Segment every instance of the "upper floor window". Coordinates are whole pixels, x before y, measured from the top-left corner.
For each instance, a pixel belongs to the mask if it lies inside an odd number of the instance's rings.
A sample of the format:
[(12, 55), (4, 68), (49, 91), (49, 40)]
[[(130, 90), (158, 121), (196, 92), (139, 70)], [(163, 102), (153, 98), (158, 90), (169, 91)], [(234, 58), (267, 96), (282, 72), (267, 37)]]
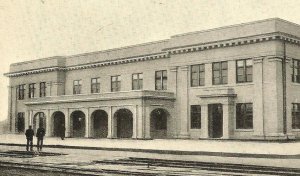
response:
[(236, 75), (237, 83), (252, 82), (253, 74), (253, 64), (252, 59), (247, 59), (245, 60), (240, 60), (236, 61)]
[(238, 103), (236, 106), (236, 129), (253, 129), (253, 110), (252, 103)]
[(21, 84), (23, 85), (18, 85), (17, 89), (18, 99), (19, 100), (24, 100), (25, 95), (24, 97), (25, 93), (25, 84)]
[(292, 129), (300, 129), (300, 103), (293, 103), (292, 116)]
[(100, 78), (92, 78), (91, 81), (91, 93), (100, 93)]
[(46, 95), (46, 82), (40, 82), (40, 97), (45, 97)]
[(293, 59), (292, 62), (292, 71), (293, 69), (292, 76), (292, 82), (300, 83), (300, 60), (297, 60)]
[(119, 75), (115, 76), (111, 76), (111, 92), (116, 92), (121, 90), (121, 76)]
[(191, 105), (191, 129), (201, 129), (201, 106), (199, 105)]
[(192, 65), (191, 68), (191, 86), (193, 87), (200, 86), (204, 86), (205, 82), (205, 65), (203, 64), (199, 64), (201, 65)]
[(74, 80), (73, 83), (73, 94), (81, 94), (82, 80)]
[(35, 83), (31, 83), (30, 85), (29, 83), (29, 88), (28, 97), (30, 98), (34, 98), (35, 96)]
[(166, 70), (162, 70), (160, 71), (156, 71), (155, 74), (155, 90), (167, 90), (167, 72)]
[(217, 62), (212, 64), (213, 74), (213, 85), (227, 84), (228, 76), (228, 65), (227, 61), (223, 61), (225, 62)]
[(135, 73), (137, 74), (133, 74), (132, 77), (132, 90), (139, 90), (143, 89), (143, 74), (141, 73)]

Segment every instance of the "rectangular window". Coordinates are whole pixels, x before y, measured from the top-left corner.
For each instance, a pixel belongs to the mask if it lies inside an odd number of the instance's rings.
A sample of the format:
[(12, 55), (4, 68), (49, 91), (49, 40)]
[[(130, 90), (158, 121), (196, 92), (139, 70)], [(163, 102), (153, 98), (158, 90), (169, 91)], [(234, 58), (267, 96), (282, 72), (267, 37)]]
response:
[(29, 88), (28, 97), (30, 98), (34, 98), (35, 96), (35, 83), (31, 83), (30, 85), (29, 83)]
[(73, 83), (73, 94), (81, 94), (82, 80), (74, 80)]
[(92, 78), (91, 81), (91, 93), (100, 93), (100, 78)]
[(133, 74), (132, 77), (132, 90), (139, 90), (143, 89), (143, 74), (141, 73), (135, 73), (137, 74)]
[(201, 65), (192, 65), (191, 68), (191, 87), (204, 86), (205, 82), (205, 65), (203, 64), (199, 64)]
[(191, 105), (191, 129), (201, 129), (201, 106), (199, 105)]
[(40, 97), (45, 97), (46, 95), (46, 82), (40, 82)]
[(300, 103), (293, 103), (292, 114), (292, 129), (300, 129)]
[(300, 83), (300, 60), (293, 59), (292, 62), (292, 71), (293, 69), (292, 76), (292, 82), (299, 83)]
[(240, 60), (236, 61), (236, 75), (237, 83), (252, 82), (253, 72), (252, 74), (253, 70), (253, 64), (252, 59), (247, 59), (245, 60)]
[(253, 110), (252, 103), (238, 103), (236, 106), (236, 129), (253, 129)]
[(20, 112), (17, 114), (17, 118), (15, 122), (16, 128), (15, 128), (18, 133), (20, 133), (25, 131), (25, 118), (24, 114), (25, 114), (24, 112)]
[(116, 92), (121, 90), (121, 76), (119, 75), (115, 76), (111, 76), (111, 92)]
[(155, 74), (155, 90), (167, 90), (167, 72), (166, 70), (162, 70), (160, 71), (156, 71)]
[(228, 68), (227, 61), (223, 61), (225, 62), (219, 62), (213, 63), (213, 85), (227, 84), (228, 76), (227, 77), (228, 73)]
[(19, 85), (17, 88), (18, 101), (19, 100), (24, 100), (25, 95), (24, 97), (25, 93), (25, 84), (21, 84), (23, 85)]

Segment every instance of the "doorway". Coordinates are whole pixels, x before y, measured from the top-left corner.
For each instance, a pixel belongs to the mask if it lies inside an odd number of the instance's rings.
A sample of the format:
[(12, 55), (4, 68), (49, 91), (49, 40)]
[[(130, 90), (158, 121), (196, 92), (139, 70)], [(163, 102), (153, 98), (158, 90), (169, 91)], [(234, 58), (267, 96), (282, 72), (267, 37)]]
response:
[(59, 111), (58, 111), (54, 113), (53, 116), (53, 136), (55, 137), (59, 137), (61, 133), (62, 126), (65, 126), (65, 117), (64, 113), (63, 113)]
[(209, 137), (212, 138), (221, 138), (223, 135), (223, 113), (222, 104), (210, 104), (208, 105), (209, 115)]
[(117, 137), (120, 138), (132, 138), (133, 132), (133, 115), (131, 111), (127, 109), (120, 109), (115, 113), (115, 117), (113, 118), (116, 118), (117, 126)]

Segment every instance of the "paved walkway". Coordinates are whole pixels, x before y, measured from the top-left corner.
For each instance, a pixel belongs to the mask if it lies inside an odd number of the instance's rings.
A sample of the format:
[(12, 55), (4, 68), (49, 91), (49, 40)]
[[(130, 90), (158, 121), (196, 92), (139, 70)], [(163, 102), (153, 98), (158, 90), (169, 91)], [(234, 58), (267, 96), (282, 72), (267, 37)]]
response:
[[(174, 139), (162, 140), (146, 140), (106, 139), (66, 138), (64, 141), (59, 138), (50, 137), (46, 137), (44, 143), (45, 145), (43, 151), (46, 152), (62, 153), (68, 155), (24, 158), (0, 157), (0, 162), (34, 163), (43, 165), (60, 166), (64, 163), (76, 167), (91, 167), (96, 168), (109, 167), (105, 165), (94, 164), (94, 161), (121, 159), (131, 157), (174, 160), (207, 162), (218, 163), (242, 164), (249, 165), (266, 166), (292, 168), (300, 168), (300, 142), (281, 143), (275, 142), (233, 141), (221, 140), (217, 141), (213, 140), (179, 140)], [(11, 150), (24, 151), (26, 142), (25, 135), (15, 135), (10, 134), (6, 135), (0, 135), (0, 152), (13, 151)], [(145, 170), (145, 165), (140, 168)], [(36, 143), (36, 137), (33, 142)], [(112, 168), (117, 167), (112, 165)], [(79, 149), (74, 150), (75, 147)], [(130, 171), (132, 168), (128, 168)]]
[[(100, 149), (121, 150), (136, 150), (155, 151), (188, 152), (192, 153), (195, 152), (220, 153), (249, 154), (272, 155), (296, 155), (300, 156), (300, 142), (291, 142), (287, 143), (273, 142), (251, 141), (235, 141), (213, 140), (192, 140), (170, 139), (141, 140), (121, 139), (97, 139), (75, 138), (66, 138), (64, 141), (59, 138), (51, 137), (45, 137), (44, 142), (44, 146), (58, 146), (71, 147)], [(0, 144), (26, 144), (25, 135), (2, 134), (0, 137)], [(34, 139), (34, 143), (36, 143), (36, 139)]]

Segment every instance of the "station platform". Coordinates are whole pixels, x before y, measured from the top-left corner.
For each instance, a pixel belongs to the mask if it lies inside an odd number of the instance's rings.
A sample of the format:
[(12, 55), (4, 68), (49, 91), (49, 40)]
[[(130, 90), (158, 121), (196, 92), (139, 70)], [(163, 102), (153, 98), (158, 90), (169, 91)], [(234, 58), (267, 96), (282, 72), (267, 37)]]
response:
[[(25, 135), (3, 134), (0, 137), (0, 149), (4, 156), (12, 156), (14, 157), (4, 157), (0, 158), (0, 162), (18, 162), (22, 163), (25, 161), (39, 163), (44, 166), (50, 164), (56, 165), (59, 163), (79, 163), (78, 165), (89, 163), (89, 166), (99, 161), (102, 168), (103, 161), (109, 160), (117, 163), (126, 161), (125, 165), (132, 165), (132, 158), (142, 158), (147, 160), (164, 161), (183, 161), (183, 163), (195, 162), (206, 163), (211, 163), (217, 166), (222, 165), (232, 164), (238, 167), (242, 165), (257, 167), (270, 167), (281, 168), (300, 169), (300, 142), (295, 141), (291, 142), (244, 141), (224, 140), (194, 140), (172, 139), (139, 140), (129, 139), (101, 139), (79, 138), (66, 138), (65, 140), (55, 137), (45, 137), (44, 141), (43, 154), (49, 154), (46, 159), (40, 154), (36, 155), (36, 146), (34, 146), (34, 153), (28, 153), (31, 155), (26, 155), (21, 152), (22, 157), (19, 156), (21, 151), (25, 151), (26, 140)], [(61, 155), (53, 156), (49, 156), (54, 153)], [(34, 138), (34, 144), (36, 144), (36, 138)], [(147, 167), (147, 163), (141, 167)], [(13, 156), (18, 154), (19, 158)], [(114, 168), (115, 163), (110, 167)], [(97, 167), (100, 167), (98, 162)]]
[[(57, 137), (44, 137), (44, 147), (68, 148), (87, 149), (109, 150), (120, 151), (127, 151), (138, 152), (140, 151), (154, 153), (163, 153), (192, 155), (196, 154), (201, 155), (205, 154), (210, 155), (218, 154), (219, 155), (229, 156), (234, 155), (249, 156), (253, 155), (257, 157), (296, 157), (300, 154), (300, 141), (286, 142), (251, 141), (220, 140), (200, 140), (168, 139), (141, 140), (127, 139), (103, 139), (81, 138), (66, 138), (63, 140)], [(14, 145), (21, 146), (26, 144), (26, 139), (25, 135), (5, 134), (0, 134), (0, 145)], [(34, 138), (34, 145), (36, 142), (36, 138)]]

